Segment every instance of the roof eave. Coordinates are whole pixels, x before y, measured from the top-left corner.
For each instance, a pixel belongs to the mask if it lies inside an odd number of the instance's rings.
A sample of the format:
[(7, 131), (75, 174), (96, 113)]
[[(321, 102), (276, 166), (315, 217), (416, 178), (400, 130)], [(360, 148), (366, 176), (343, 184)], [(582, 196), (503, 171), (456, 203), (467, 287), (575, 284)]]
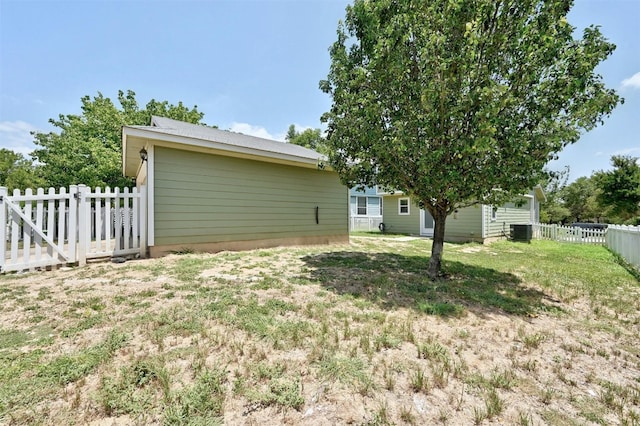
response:
[[(127, 154), (131, 149), (142, 148), (132, 146), (128, 139), (128, 136), (163, 142), (173, 143), (215, 151), (223, 155), (236, 156), (250, 156), (276, 162), (283, 161), (290, 163), (294, 163), (307, 168), (320, 168), (319, 163), (325, 164), (326, 160), (323, 156), (316, 159), (306, 157), (302, 157), (285, 153), (281, 153), (234, 145), (186, 136), (178, 135), (156, 131), (151, 131), (143, 128), (131, 126), (123, 126), (122, 132), (123, 136), (123, 172), (126, 177), (127, 173), (136, 173), (137, 169), (133, 170), (135, 166), (127, 164)], [(323, 170), (333, 170), (328, 166), (323, 166)]]

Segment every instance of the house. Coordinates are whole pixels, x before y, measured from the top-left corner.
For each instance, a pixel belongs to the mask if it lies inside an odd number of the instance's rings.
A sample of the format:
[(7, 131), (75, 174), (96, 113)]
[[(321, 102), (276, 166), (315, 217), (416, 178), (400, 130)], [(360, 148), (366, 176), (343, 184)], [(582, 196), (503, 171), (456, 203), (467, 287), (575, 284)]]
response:
[(349, 231), (378, 231), (380, 223), (382, 223), (383, 216), (382, 205), (382, 196), (378, 194), (376, 186), (371, 187), (366, 187), (360, 191), (356, 188), (351, 188), (349, 192), (349, 215), (350, 219), (349, 226)]
[(347, 188), (340, 183), (337, 173), (324, 165), (322, 155), (312, 150), (299, 146), (154, 116), (149, 126), (124, 126), (122, 132), (124, 176), (135, 178), (137, 188), (146, 187), (147, 205), (147, 242), (150, 256), (160, 256), (169, 252), (187, 249), (201, 251), (239, 250), (286, 245), (348, 243), (348, 221)]
[[(540, 202), (546, 200), (542, 187), (538, 186), (529, 193), (512, 202), (497, 207), (486, 204), (482, 204), (458, 209), (446, 219), (445, 240), (450, 241), (470, 241), (483, 242), (509, 236), (511, 224), (528, 224), (538, 222)], [(413, 234), (432, 237), (434, 230), (434, 220), (428, 211), (419, 208), (417, 204), (406, 195), (396, 193), (394, 194), (381, 192), (384, 206), (383, 227), (386, 232)]]

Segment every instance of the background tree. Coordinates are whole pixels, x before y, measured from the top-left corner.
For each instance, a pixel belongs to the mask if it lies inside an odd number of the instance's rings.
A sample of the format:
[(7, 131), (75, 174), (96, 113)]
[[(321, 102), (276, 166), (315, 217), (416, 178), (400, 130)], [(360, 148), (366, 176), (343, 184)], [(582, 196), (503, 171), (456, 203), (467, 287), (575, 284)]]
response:
[(36, 168), (32, 162), (21, 154), (5, 148), (0, 148), (0, 186), (6, 186), (11, 193), (14, 189), (19, 189), (23, 190), (27, 188), (35, 189), (44, 185), (44, 180), (38, 176)]
[(185, 107), (181, 102), (176, 105), (170, 104), (166, 101), (160, 102), (152, 99), (143, 110), (139, 108), (134, 92), (130, 90), (125, 93), (118, 91), (119, 108), (108, 98), (99, 93), (92, 99), (88, 96), (81, 98), (81, 115), (60, 115), (58, 120), (50, 119), (49, 122), (59, 129), (59, 133), (34, 133), (35, 143), (38, 147), (31, 155), (41, 164), (40, 171), (47, 186), (64, 187), (74, 184), (85, 184), (92, 187), (99, 186), (131, 186), (131, 180), (123, 177), (122, 173), (121, 138), (121, 129), (123, 125), (149, 125), (152, 114), (194, 123), (200, 123), (204, 114), (198, 111), (196, 105), (192, 108)]
[(604, 216), (603, 211), (603, 207), (599, 204), (598, 199), (599, 190), (593, 178), (589, 177), (581, 177), (564, 188), (561, 195), (564, 202), (564, 206), (569, 210), (572, 221), (580, 222), (593, 221), (599, 222), (600, 218)]
[(540, 221), (543, 223), (565, 223), (572, 213), (565, 207), (562, 193), (567, 184), (569, 173), (568, 165), (562, 172), (553, 172), (547, 171), (547, 176), (542, 186), (543, 186), (546, 198), (545, 202), (541, 204), (540, 211)]
[(480, 202), (499, 204), (507, 199), (526, 192), (541, 180), (544, 165), (568, 144), (576, 142), (582, 132), (594, 128), (619, 102), (619, 97), (605, 86), (594, 70), (616, 47), (605, 40), (597, 27), (586, 28), (581, 38), (573, 39), (574, 27), (568, 24), (566, 17), (572, 4), (569, 0), (521, 0), (514, 2), (487, 0), (444, 1), (440, 0), (356, 0), (346, 11), (345, 23), (338, 26), (338, 40), (330, 47), (331, 66), (327, 81), (320, 81), (320, 88), (332, 96), (332, 107), (322, 118), (328, 125), (328, 142), (331, 163), (349, 187), (375, 184), (401, 191), (425, 206), (435, 220), (434, 238), (427, 272), (432, 278), (440, 273), (446, 218), (454, 209)]
[(306, 129), (301, 132), (296, 131), (294, 124), (290, 124), (287, 134), (285, 138), (287, 142), (308, 148), (323, 153), (326, 151), (326, 139), (323, 137), (320, 129)]
[(598, 199), (601, 204), (606, 206), (610, 206), (612, 214), (619, 216), (624, 221), (640, 214), (640, 166), (638, 163), (638, 158), (630, 156), (613, 156), (611, 160), (614, 169), (610, 171), (600, 171), (594, 175), (595, 182), (600, 189)]

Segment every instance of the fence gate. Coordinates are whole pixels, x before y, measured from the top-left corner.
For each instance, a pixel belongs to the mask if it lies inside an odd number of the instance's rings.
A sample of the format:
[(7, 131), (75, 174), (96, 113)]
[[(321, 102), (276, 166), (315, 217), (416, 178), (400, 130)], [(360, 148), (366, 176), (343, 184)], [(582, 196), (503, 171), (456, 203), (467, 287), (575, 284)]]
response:
[(146, 252), (146, 190), (107, 188), (103, 191), (98, 187), (94, 191), (83, 185), (60, 189), (58, 193), (52, 187), (46, 192), (40, 187), (35, 194), (28, 188), (22, 195), (18, 189), (10, 196), (6, 188), (0, 187), (0, 272), (28, 270), (40, 267), (77, 263), (83, 265), (92, 258), (138, 254), (144, 256)]

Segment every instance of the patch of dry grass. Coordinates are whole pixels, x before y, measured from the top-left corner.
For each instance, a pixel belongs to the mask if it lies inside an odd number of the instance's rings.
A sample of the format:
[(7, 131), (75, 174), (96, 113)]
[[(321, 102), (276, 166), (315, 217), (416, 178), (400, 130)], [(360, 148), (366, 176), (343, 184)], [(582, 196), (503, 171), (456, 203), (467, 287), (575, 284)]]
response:
[(640, 284), (603, 248), (536, 242), (530, 245), (502, 242), (491, 245), (446, 245), (444, 266), (448, 278), (433, 282), (424, 275), (430, 241), (353, 237), (350, 245), (270, 249), (239, 253), (186, 254), (119, 264), (95, 264), (82, 268), (0, 277), (0, 422), (8, 424), (113, 424), (418, 424), (640, 424)]

